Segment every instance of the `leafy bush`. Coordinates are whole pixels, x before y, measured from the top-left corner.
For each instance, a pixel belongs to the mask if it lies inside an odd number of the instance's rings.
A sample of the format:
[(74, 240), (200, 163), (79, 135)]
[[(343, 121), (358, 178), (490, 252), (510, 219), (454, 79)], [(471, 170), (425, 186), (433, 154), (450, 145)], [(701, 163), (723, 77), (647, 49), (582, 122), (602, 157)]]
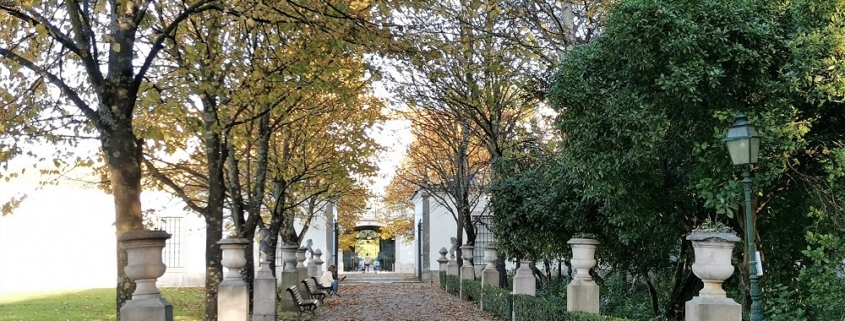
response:
[(482, 287), (483, 297), (483, 310), (492, 314), (502, 320), (511, 320), (512, 308), (512, 296), (509, 290), (490, 286)]
[(446, 290), (446, 277), (446, 272), (444, 271), (440, 271), (439, 274), (439, 282), (441, 289)]
[(481, 298), (481, 285), (480, 281), (472, 280), (463, 280), (463, 294), (462, 299), (466, 300), (475, 301), (479, 301)]
[(514, 295), (514, 308), (515, 320), (542, 320), (565, 321), (623, 321), (630, 320), (616, 317), (576, 312), (567, 312), (566, 301), (561, 297), (553, 297), (545, 299), (527, 295)]
[(561, 304), (537, 297), (526, 295), (514, 295), (514, 312), (516, 320), (565, 320), (567, 312), (565, 301)]
[(444, 278), (444, 285), (445, 283), (447, 293), (457, 296), (459, 295), (459, 291), (460, 281), (459, 277), (454, 275), (446, 275)]

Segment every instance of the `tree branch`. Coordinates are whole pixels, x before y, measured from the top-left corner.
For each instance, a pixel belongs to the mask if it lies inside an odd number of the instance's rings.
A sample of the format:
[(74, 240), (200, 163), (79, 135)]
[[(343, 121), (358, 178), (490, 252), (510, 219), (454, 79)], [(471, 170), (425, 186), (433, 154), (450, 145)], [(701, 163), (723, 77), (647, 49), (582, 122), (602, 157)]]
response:
[(150, 173), (153, 177), (173, 190), (175, 194), (183, 200), (190, 208), (198, 213), (202, 214), (205, 212), (205, 208), (198, 206), (185, 192), (182, 188), (178, 186), (170, 179), (156, 168), (146, 157), (142, 157), (144, 163)]
[(18, 10), (15, 5), (3, 2), (0, 2), (0, 9), (1, 9), (7, 12), (11, 15), (29, 23), (34, 27), (38, 25), (42, 25), (49, 31), (48, 35), (55, 39), (68, 49), (78, 55), (80, 54), (80, 50), (68, 35), (64, 34), (60, 29), (53, 25), (44, 17), (33, 10), (28, 10), (24, 9), (26, 12)]
[(4, 48), (0, 48), (0, 56), (10, 60), (14, 61), (28, 69), (48, 79), (48, 81), (58, 87), (86, 116), (90, 120), (91, 120), (98, 129), (102, 129), (100, 119), (96, 112), (88, 106), (74, 90), (70, 87), (59, 77), (36, 65), (32, 62)]
[(192, 14), (202, 12), (213, 8), (213, 6), (202, 7), (216, 0), (201, 0), (189, 7), (178, 16), (168, 25), (162, 31), (153, 43), (153, 45), (143, 64), (135, 76), (133, 83), (133, 90), (137, 91), (141, 84), (145, 74), (160, 50), (163, 48), (164, 41), (169, 37), (171, 33), (175, 31), (178, 25)]

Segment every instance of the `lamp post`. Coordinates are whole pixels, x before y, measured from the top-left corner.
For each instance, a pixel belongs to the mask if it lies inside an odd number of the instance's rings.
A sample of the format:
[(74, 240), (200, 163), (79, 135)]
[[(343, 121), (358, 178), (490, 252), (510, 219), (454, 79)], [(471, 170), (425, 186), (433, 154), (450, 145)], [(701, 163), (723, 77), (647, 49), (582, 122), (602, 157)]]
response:
[(755, 237), (751, 205), (751, 185), (752, 181), (749, 170), (751, 165), (757, 163), (759, 158), (760, 136), (758, 135), (754, 126), (748, 123), (747, 115), (742, 114), (736, 115), (736, 121), (728, 130), (727, 136), (724, 140), (730, 155), (732, 162), (735, 166), (742, 166), (743, 170), (743, 181), (745, 202), (746, 232), (749, 261), (749, 272), (751, 287), (751, 296), (752, 300), (751, 311), (751, 321), (763, 321), (762, 309), (760, 299), (761, 293), (758, 282), (759, 276), (757, 270), (757, 255), (755, 243)]

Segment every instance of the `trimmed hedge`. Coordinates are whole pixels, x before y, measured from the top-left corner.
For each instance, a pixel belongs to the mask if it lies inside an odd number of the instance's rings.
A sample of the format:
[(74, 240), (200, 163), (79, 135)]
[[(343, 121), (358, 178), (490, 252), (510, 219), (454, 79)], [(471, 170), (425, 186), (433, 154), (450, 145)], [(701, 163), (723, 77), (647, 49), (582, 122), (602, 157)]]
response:
[(504, 289), (497, 287), (487, 286), (482, 288), (483, 296), (483, 310), (492, 314), (502, 320), (511, 320), (513, 303), (510, 290)]
[(474, 280), (462, 280), (463, 288), (463, 293), (462, 299), (466, 300), (475, 301), (479, 301), (481, 298), (481, 282)]
[(454, 275), (446, 275), (444, 281), (444, 283), (446, 286), (447, 293), (457, 296), (459, 295), (459, 291), (460, 281), (459, 277)]
[(439, 282), (441, 289), (445, 290), (446, 288), (445, 280), (446, 272), (444, 271), (440, 271), (439, 274)]
[(514, 312), (516, 320), (542, 320), (565, 321), (628, 321), (628, 319), (592, 314), (577, 312), (567, 312), (566, 302), (562, 300), (549, 300), (526, 295), (514, 295)]
[(518, 295), (514, 295), (514, 312), (516, 320), (569, 320), (566, 318), (567, 312), (567, 307), (565, 301), (561, 303), (559, 300), (552, 301), (533, 296), (517, 294)]

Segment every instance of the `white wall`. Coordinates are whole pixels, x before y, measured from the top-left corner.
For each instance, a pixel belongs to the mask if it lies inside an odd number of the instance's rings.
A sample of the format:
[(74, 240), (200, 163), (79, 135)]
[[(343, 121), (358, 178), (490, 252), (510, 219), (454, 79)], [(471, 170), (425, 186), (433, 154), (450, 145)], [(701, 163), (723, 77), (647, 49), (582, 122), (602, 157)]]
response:
[[(445, 247), (447, 251), (451, 249), (451, 237), (457, 236), (457, 223), (455, 218), (451, 213), (446, 206), (438, 203), (434, 197), (429, 197), (429, 209), (430, 215), (429, 222), (430, 228), (429, 249), (430, 261), (429, 270), (439, 270), (439, 262), (436, 260), (440, 258), (439, 250)], [(412, 200), (414, 204), (415, 214), (415, 224), (421, 219), (423, 214), (423, 192), (418, 192), (413, 196)], [(485, 208), (487, 204), (487, 198), (481, 198), (472, 215), (493, 215), (489, 212), (485, 213)], [(506, 262), (506, 268), (512, 268), (516, 265), (511, 262)], [(415, 241), (413, 250), (415, 254), (419, 254)], [(463, 240), (466, 240), (466, 233), (461, 230)], [(415, 225), (415, 233), (417, 233), (418, 226)], [(478, 265), (477, 268), (481, 269), (483, 265)], [(450, 254), (448, 252), (446, 256), (448, 260)], [(415, 266), (414, 271), (417, 271)]]

